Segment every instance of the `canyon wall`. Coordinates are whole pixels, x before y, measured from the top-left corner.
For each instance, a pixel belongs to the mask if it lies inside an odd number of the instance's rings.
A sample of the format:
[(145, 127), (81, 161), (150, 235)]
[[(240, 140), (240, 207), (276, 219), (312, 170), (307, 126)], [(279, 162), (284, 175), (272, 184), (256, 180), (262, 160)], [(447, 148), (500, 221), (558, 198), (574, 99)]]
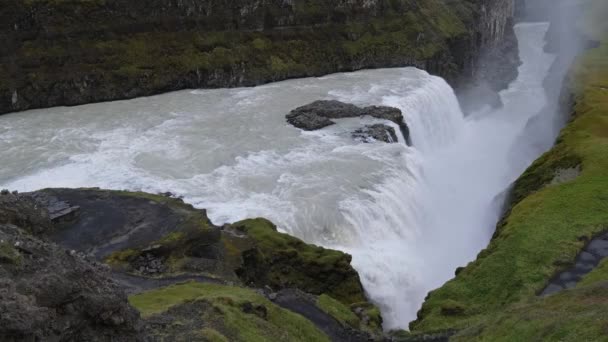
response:
[(474, 80), (497, 79), (495, 73), (488, 72), (495, 64), (483, 63), (481, 57), (485, 54), (498, 57), (486, 59), (500, 64), (505, 71), (500, 77), (503, 81), (494, 88), (500, 88), (516, 74), (517, 58), (504, 58), (504, 53), (496, 53), (512, 47), (513, 0), (274, 0), (150, 0), (5, 0), (0, 5), (0, 40), (5, 48), (0, 51), (0, 113), (60, 105), (71, 105), (144, 96), (186, 88), (209, 88), (257, 85), (278, 80), (369, 68), (415, 66), (445, 77), (456, 87)]

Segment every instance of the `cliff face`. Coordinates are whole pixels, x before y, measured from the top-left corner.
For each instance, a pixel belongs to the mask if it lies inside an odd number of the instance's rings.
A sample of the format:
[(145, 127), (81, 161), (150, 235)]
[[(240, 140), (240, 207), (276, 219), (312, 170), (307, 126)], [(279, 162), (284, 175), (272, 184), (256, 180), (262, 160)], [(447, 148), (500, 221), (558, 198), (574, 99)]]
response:
[[(480, 56), (486, 52), (499, 50), (512, 35), (513, 0), (390, 0), (263, 0), (237, 0), (228, 2), (213, 0), (6, 0), (0, 6), (0, 39), (5, 47), (0, 53), (0, 113), (59, 105), (70, 105), (135, 97), (186, 88), (249, 86), (283, 79), (378, 67), (416, 66), (442, 76), (457, 86), (477, 77), (488, 78), (479, 66)], [(504, 63), (512, 73), (515, 69), (514, 63)]]

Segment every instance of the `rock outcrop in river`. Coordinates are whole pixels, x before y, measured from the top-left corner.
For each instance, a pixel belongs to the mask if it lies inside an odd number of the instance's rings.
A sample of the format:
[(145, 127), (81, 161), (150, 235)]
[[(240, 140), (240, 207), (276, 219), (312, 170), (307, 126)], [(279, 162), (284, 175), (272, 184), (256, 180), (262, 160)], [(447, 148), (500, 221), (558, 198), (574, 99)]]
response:
[[(0, 35), (3, 46), (0, 52), (0, 113), (60, 105), (71, 105), (136, 97), (187, 88), (209, 88), (253, 85), (290, 78), (319, 75), (367, 68), (415, 66), (444, 77), (457, 86), (469, 80), (509, 83), (489, 70), (507, 70), (503, 74), (516, 74), (516, 64), (510, 57), (517, 52), (503, 49), (514, 37), (512, 29), (513, 0), (446, 1), (442, 0), (303, 1), (271, 1), (237, 0), (228, 5), (222, 1), (117, 0), (103, 1), (5, 0), (0, 5)], [(494, 56), (485, 60), (502, 68), (478, 68), (483, 54)]]
[[(317, 130), (335, 124), (331, 119), (340, 119), (367, 116), (390, 121), (398, 125), (406, 141), (409, 141), (409, 128), (405, 123), (401, 110), (397, 108), (384, 106), (371, 106), (362, 108), (354, 105), (332, 100), (321, 100), (296, 108), (286, 115), (287, 122), (294, 126), (308, 131)], [(393, 128), (388, 126), (379, 124), (365, 127), (352, 133), (354, 137), (366, 139), (370, 138), (387, 142), (396, 142), (397, 138)]]
[(29, 339), (45, 340), (136, 341), (140, 340), (249, 341), (253, 338), (281, 341), (364, 341), (383, 338), (380, 313), (376, 307), (367, 301), (357, 273), (350, 265), (351, 257), (344, 253), (306, 244), (300, 240), (278, 232), (272, 223), (264, 219), (253, 219), (219, 227), (210, 222), (204, 210), (198, 210), (180, 200), (163, 195), (92, 189), (48, 189), (32, 193), (0, 195), (0, 309), (0, 339), (10, 341)]

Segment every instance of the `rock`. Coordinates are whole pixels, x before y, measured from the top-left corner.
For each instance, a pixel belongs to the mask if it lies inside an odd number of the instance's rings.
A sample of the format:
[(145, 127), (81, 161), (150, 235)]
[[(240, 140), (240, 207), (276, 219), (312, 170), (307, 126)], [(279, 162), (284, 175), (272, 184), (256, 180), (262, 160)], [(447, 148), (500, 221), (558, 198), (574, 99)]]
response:
[[(398, 125), (404, 137), (409, 145), (409, 129), (405, 123), (402, 113), (398, 108), (382, 106), (372, 106), (361, 108), (354, 105), (332, 100), (319, 100), (311, 103), (307, 105), (296, 108), (286, 115), (287, 122), (298, 128), (309, 131), (320, 129), (335, 124), (331, 119), (352, 118), (352, 117), (369, 116), (380, 119), (392, 121)], [(396, 136), (393, 131), (394, 141), (397, 141)], [(376, 139), (378, 140), (387, 141), (382, 139)], [(379, 136), (383, 135), (378, 132)]]
[(47, 210), (29, 197), (27, 196), (10, 194), (7, 190), (0, 198), (0, 224), (10, 224), (18, 226), (32, 233), (38, 234), (42, 232), (50, 230), (51, 226), (50, 218)]
[(354, 139), (363, 142), (368, 143), (376, 141), (381, 141), (387, 143), (394, 143), (398, 142), (398, 139), (393, 128), (389, 126), (381, 124), (375, 124), (373, 125), (368, 125), (363, 128), (355, 130), (352, 135)]
[[(112, 281), (106, 269), (100, 265), (87, 262), (83, 259), (74, 257), (66, 250), (33, 236), (29, 231), (42, 231), (42, 229), (23, 229), (14, 225), (0, 224), (0, 240), (5, 241), (0, 248), (0, 256), (9, 252), (13, 254), (13, 262), (6, 262), (6, 258), (0, 258), (0, 337), (1, 341), (21, 341), (25, 340), (54, 341), (64, 340), (77, 341), (141, 341), (140, 333), (138, 329), (139, 317), (137, 313), (129, 304), (125, 293), (117, 284)], [(11, 251), (9, 245), (19, 246)]]

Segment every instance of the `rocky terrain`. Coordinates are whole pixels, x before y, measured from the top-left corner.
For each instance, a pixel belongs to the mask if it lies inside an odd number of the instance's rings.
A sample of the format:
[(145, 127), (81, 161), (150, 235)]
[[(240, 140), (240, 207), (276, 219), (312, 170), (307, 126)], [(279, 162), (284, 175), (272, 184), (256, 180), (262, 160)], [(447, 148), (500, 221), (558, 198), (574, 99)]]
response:
[(4, 47), (0, 52), (0, 113), (61, 105), (71, 105), (136, 97), (187, 88), (206, 88), (248, 86), (285, 79), (369, 68), (415, 66), (446, 78), (454, 85), (477, 84), (500, 89), (515, 77), (518, 60), (512, 27), (514, 6), (513, 0), (475, 0), (459, 1), (437, 0), (375, 0), (371, 1), (319, 0), (266, 1), (240, 0), (228, 4), (217, 0), (148, 1), (134, 0), (5, 0), (0, 5), (0, 39)]
[(110, 269), (106, 266), (86, 258), (82, 253), (62, 248), (39, 237), (52, 229), (52, 224), (45, 209), (29, 198), (5, 193), (0, 196), (0, 313), (0, 340), (7, 341), (41, 340), (46, 341), (134, 341), (141, 335), (138, 329), (139, 317), (136, 310), (128, 304), (126, 295), (121, 286), (112, 280)]
[(178, 340), (199, 341), (248, 341), (257, 340), (296, 341), (355, 341), (384, 340), (379, 309), (367, 301), (357, 273), (350, 265), (350, 255), (306, 244), (300, 240), (278, 232), (272, 223), (263, 219), (248, 220), (221, 227), (213, 226), (205, 213), (171, 196), (95, 189), (48, 189), (32, 193), (13, 194), (4, 191), (0, 197), (0, 293), (3, 314), (0, 318), (0, 335), (3, 341), (37, 340), (142, 341)]

